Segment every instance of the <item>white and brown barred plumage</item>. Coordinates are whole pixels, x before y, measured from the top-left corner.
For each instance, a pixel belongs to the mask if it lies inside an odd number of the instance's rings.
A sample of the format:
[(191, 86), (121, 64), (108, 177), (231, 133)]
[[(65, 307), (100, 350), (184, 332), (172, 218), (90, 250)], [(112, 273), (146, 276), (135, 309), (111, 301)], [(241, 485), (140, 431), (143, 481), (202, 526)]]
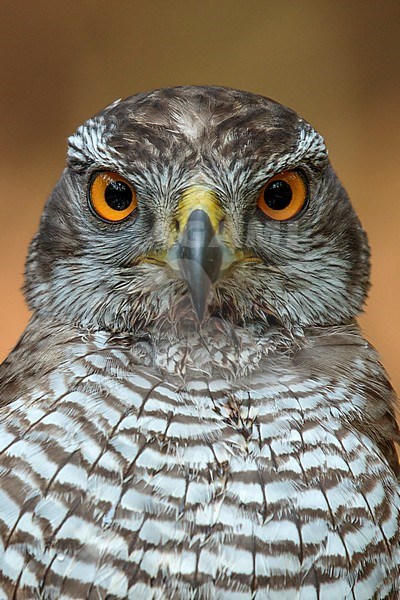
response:
[[(400, 595), (399, 496), (395, 397), (376, 353), (362, 337), (355, 321), (368, 289), (369, 251), (363, 230), (329, 162), (322, 138), (292, 111), (266, 98), (224, 88), (184, 87), (138, 95), (112, 105), (84, 124), (70, 140), (68, 165), (47, 204), (26, 265), (26, 296), (34, 314), (21, 340), (0, 369), (0, 599), (255, 600), (351, 600), (396, 599)], [(206, 196), (203, 213), (218, 208), (218, 227), (210, 247), (222, 248), (220, 271), (203, 292), (204, 316), (196, 303), (185, 260), (180, 254), (192, 212), (199, 209), (198, 193)], [(269, 178), (284, 171), (300, 173), (307, 185), (307, 203), (295, 218), (277, 222), (262, 215), (256, 200)], [(103, 171), (119, 173), (137, 193), (137, 209), (118, 223), (99, 218), (91, 207), (91, 182)], [(188, 203), (187, 190), (196, 198), (184, 228), (180, 228), (182, 205)], [(233, 257), (224, 269), (228, 249)]]

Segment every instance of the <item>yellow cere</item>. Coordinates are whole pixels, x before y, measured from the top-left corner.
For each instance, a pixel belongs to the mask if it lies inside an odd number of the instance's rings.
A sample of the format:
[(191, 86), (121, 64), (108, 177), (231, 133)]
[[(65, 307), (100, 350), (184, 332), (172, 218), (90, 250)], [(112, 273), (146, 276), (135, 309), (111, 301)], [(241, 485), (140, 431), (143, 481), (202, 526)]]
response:
[(223, 217), (223, 211), (220, 202), (215, 193), (211, 190), (201, 186), (192, 186), (183, 193), (179, 203), (176, 216), (180, 227), (180, 232), (182, 232), (185, 228), (190, 215), (194, 210), (199, 209), (204, 210), (208, 215), (215, 231), (218, 231), (219, 224)]

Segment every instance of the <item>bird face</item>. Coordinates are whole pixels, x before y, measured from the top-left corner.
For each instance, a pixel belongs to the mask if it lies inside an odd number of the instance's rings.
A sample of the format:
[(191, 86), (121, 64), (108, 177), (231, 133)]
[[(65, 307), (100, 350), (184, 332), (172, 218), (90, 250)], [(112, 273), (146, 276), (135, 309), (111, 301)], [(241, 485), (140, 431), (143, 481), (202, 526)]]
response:
[(302, 327), (339, 324), (351, 320), (361, 308), (368, 288), (369, 264), (367, 238), (329, 162), (322, 138), (291, 110), (271, 100), (251, 94), (222, 88), (184, 87), (138, 95), (112, 105), (88, 121), (69, 139), (69, 163), (47, 204), (27, 264), (26, 293), (31, 306), (38, 314), (88, 328), (122, 332), (190, 321), (202, 325), (216, 316), (238, 325), (256, 322), (262, 327), (281, 326), (291, 331)]

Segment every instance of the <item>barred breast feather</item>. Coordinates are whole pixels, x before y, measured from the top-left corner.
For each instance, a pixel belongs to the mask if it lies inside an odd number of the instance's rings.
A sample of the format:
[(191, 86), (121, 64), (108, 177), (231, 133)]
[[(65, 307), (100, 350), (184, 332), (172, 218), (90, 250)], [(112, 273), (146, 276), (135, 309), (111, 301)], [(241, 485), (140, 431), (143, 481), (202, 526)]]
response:
[[(49, 324), (23, 341), (4, 365), (0, 427), (0, 599), (74, 599), (95, 598), (143, 600), (177, 599), (220, 600), (367, 600), (399, 597), (399, 489), (384, 435), (392, 420), (385, 396), (389, 387), (374, 354), (355, 330), (340, 328), (325, 334), (309, 332), (307, 343), (292, 353), (265, 351), (269, 344), (261, 338), (250, 347), (243, 343), (239, 353), (255, 368), (240, 372), (240, 362), (216, 346), (203, 350), (204, 370), (198, 357), (183, 370), (169, 364), (169, 346), (155, 348), (149, 341), (115, 338), (108, 334), (59, 331)], [(218, 351), (226, 364), (208, 369), (207, 352), (218, 362)]]

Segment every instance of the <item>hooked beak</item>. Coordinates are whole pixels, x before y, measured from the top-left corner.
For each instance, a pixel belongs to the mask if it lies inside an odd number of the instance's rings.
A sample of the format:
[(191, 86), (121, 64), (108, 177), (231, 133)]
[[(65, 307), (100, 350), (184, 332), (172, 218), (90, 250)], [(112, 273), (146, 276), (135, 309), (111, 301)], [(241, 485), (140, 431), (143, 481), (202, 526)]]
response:
[(202, 209), (195, 209), (190, 215), (183, 233), (178, 242), (178, 262), (183, 277), (187, 282), (193, 305), (199, 320), (203, 320), (209, 294), (211, 287), (219, 278), (222, 262), (222, 250), (221, 243), (217, 239), (209, 217), (206, 211)]
[(233, 253), (221, 239), (218, 230), (223, 217), (223, 211), (215, 194), (211, 191), (195, 185), (184, 193), (177, 209), (177, 219), (179, 226), (180, 235), (168, 253), (171, 266), (178, 266), (181, 276), (187, 283), (193, 306), (200, 323), (204, 318), (212, 285), (219, 279), (222, 268), (228, 266), (232, 261)]

